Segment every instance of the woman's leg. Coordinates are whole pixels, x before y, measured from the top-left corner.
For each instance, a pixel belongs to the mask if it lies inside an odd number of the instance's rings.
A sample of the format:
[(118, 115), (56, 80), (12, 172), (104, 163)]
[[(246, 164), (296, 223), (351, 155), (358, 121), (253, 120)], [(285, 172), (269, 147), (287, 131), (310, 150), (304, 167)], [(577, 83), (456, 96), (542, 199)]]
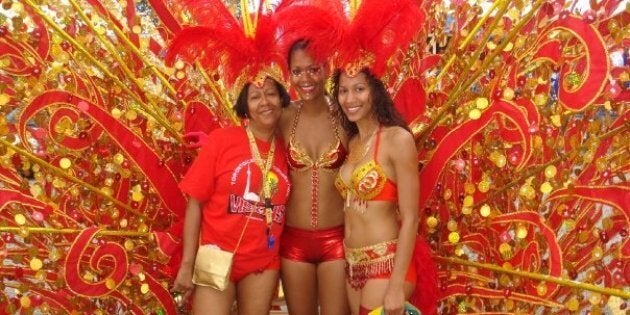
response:
[(237, 293), (238, 315), (256, 315), (267, 314), (269, 313), (273, 297), (276, 292), (278, 277), (278, 270), (266, 270), (260, 273), (253, 273), (246, 276), (237, 283), (236, 288)]
[[(348, 300), (346, 292), (346, 285), (345, 260), (341, 259), (320, 263), (317, 267), (317, 280), (321, 315), (346, 315), (350, 312), (348, 304)], [(294, 313), (298, 315), (302, 313)]]
[(318, 315), (317, 303), (318, 301), (317, 292), (317, 267), (313, 264), (303, 262), (299, 262), (287, 259), (281, 259), (282, 281), (283, 289), (288, 309), (289, 314), (310, 315)]
[(235, 296), (235, 285), (230, 282), (228, 286), (223, 292), (209, 287), (199, 286), (195, 287), (193, 295), (193, 303), (192, 308), (193, 314), (207, 314), (228, 315), (230, 314), (230, 310), (233, 304)]
[(352, 315), (358, 315), (361, 301), (361, 289), (356, 289), (352, 288), (348, 282), (346, 280), (346, 290), (348, 301), (348, 302), (351, 312)]

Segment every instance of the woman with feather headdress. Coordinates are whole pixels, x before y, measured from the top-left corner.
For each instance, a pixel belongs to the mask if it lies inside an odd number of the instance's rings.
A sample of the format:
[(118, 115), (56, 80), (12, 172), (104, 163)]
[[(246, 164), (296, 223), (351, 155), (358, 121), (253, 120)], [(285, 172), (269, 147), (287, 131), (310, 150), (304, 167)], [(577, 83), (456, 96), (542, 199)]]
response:
[[(278, 66), (282, 59), (275, 45), (275, 24), (269, 16), (260, 14), (253, 21), (245, 14), (241, 25), (232, 15), (220, 0), (202, 2), (192, 1), (185, 4), (199, 21), (205, 21), (206, 25), (186, 28), (179, 33), (171, 45), (169, 60), (178, 54), (189, 60), (198, 60), (209, 69), (221, 71), (226, 81), (238, 94), (234, 109), (238, 117), (245, 120), (245, 125), (219, 129), (211, 132), (179, 187), (189, 196), (184, 225), (182, 262), (172, 290), (182, 301), (193, 293), (193, 314), (229, 314), (235, 301), (240, 314), (268, 314), (276, 290), (280, 265), (278, 244), (284, 225), (285, 206), (289, 193), (285, 147), (280, 137), (276, 137), (278, 124), (283, 108), (289, 105), (289, 96), (280, 82), (282, 76)], [(216, 260), (203, 258), (197, 248), (199, 243), (200, 249), (210, 248), (233, 253), (231, 268), (227, 275), (227, 282), (214, 283), (201, 280), (205, 269), (201, 266), (226, 263)]]
[(335, 108), (326, 92), (326, 79), (330, 71), (328, 59), (333, 52), (337, 27), (344, 8), (338, 0), (301, 1), (286, 0), (282, 2), (273, 14), (279, 25), (279, 36), (287, 61), (291, 84), (298, 97), (284, 112), (281, 122), (281, 128), (288, 147), (288, 159), (293, 189), (287, 204), (287, 222), (281, 243), (281, 278), (289, 314), (318, 315), (341, 315), (349, 313), (345, 284), (345, 265), (343, 245), (344, 233), (343, 200), (334, 188), (334, 179), (347, 154), (347, 138), (336, 117)]
[(422, 310), (423, 314), (434, 314), (436, 310), (437, 273), (430, 257), (430, 251), (426, 243), (417, 237), (419, 202), (419, 174), (415, 141), (405, 122), (394, 106), (392, 99), (380, 78), (385, 74), (390, 57), (411, 42), (422, 21), (422, 14), (418, 1), (404, 0), (383, 2), (375, 0), (364, 0), (343, 27), (334, 60), (337, 70), (333, 77), (333, 95), (341, 113), (341, 123), (349, 136), (349, 156), (339, 170), (335, 185), (345, 200), (345, 253), (347, 264), (347, 282), (349, 302), (353, 314), (363, 315), (382, 306), (386, 314), (406, 314), (405, 301), (411, 299), (414, 291), (421, 296), (414, 301)]

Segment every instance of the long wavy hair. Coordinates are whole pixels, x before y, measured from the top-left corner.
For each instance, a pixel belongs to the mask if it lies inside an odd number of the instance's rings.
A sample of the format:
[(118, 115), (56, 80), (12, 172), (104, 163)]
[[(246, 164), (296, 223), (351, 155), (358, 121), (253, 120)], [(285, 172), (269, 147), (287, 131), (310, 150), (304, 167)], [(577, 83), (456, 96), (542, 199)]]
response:
[[(373, 114), (381, 125), (386, 126), (398, 126), (410, 132), (411, 132), (401, 115), (396, 109), (391, 97), (382, 81), (375, 76), (368, 68), (364, 68), (359, 72), (365, 74), (370, 90), (374, 110)], [(339, 102), (339, 82), (342, 71), (339, 69), (334, 72), (332, 79), (332, 95), (337, 108), (336, 112), (341, 125), (350, 137), (358, 134), (358, 128), (356, 123), (350, 121), (344, 113)]]

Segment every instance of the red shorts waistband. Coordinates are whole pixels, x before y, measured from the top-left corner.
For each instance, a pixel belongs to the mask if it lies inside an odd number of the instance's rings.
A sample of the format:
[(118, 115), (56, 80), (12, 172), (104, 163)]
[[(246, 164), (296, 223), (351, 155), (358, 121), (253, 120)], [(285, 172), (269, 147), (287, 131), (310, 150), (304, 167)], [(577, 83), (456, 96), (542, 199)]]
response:
[(283, 233), (283, 237), (290, 235), (309, 238), (327, 238), (341, 235), (342, 237), (345, 233), (343, 224), (339, 226), (331, 227), (332, 228), (320, 229), (316, 230), (308, 229), (296, 228), (298, 227), (285, 226)]

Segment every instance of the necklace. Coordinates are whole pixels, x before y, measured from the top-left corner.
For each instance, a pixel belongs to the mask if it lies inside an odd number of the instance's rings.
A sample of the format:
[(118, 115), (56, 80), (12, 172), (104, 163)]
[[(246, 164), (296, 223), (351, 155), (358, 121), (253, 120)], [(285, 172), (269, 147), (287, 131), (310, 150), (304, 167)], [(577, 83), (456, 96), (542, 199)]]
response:
[(372, 132), (365, 140), (358, 139), (351, 143), (349, 153), (347, 157), (347, 161), (351, 163), (355, 163), (360, 161), (364, 159), (371, 147), (372, 142), (371, 140), (378, 130), (378, 128)]
[(266, 229), (267, 243), (269, 250), (275, 245), (275, 238), (271, 233), (271, 227), (273, 220), (273, 206), (271, 202), (271, 190), (273, 184), (269, 179), (271, 168), (273, 163), (275, 148), (275, 137), (272, 138), (270, 149), (265, 160), (262, 158), (253, 134), (250, 128), (246, 126), (246, 132), (248, 137), (250, 149), (255, 163), (261, 171), (262, 175), (262, 191), (261, 193), (264, 200)]

